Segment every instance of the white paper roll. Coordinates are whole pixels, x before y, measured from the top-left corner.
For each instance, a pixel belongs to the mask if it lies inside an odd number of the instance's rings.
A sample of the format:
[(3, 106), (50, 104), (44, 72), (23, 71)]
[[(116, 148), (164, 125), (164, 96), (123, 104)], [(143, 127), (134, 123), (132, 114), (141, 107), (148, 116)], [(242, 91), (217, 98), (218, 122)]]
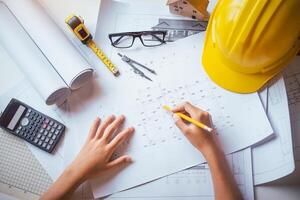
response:
[(29, 79), (33, 85), (45, 100), (47, 105), (58, 104), (63, 102), (67, 99), (71, 92), (71, 91), (64, 81), (60, 77), (55, 70), (51, 64), (43, 54), (38, 47), (22, 27), (17, 20), (4, 3), (0, 2), (0, 43), (8, 53), (19, 66)]
[(35, 42), (41, 50), (47, 57), (49, 61), (58, 73), (64, 79), (68, 86), (72, 89), (78, 89), (92, 78), (93, 70), (88, 63), (83, 57), (76, 49), (71, 42), (50, 16), (48, 15), (46, 10), (36, 1), (32, 0), (6, 0), (7, 6), (11, 9), (13, 13), (20, 22), (27, 32)]

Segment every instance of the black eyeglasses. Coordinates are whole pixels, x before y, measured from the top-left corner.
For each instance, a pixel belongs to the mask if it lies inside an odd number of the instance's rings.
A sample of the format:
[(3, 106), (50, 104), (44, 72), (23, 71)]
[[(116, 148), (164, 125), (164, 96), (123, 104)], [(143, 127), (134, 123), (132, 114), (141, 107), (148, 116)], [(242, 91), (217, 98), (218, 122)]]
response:
[(140, 32), (129, 32), (119, 33), (109, 34), (109, 38), (111, 42), (112, 46), (116, 47), (117, 48), (128, 48), (132, 47), (136, 38), (139, 38), (142, 44), (147, 47), (153, 47), (161, 45), (166, 43), (165, 40), (166, 34), (167, 36), (167, 31), (144, 31)]

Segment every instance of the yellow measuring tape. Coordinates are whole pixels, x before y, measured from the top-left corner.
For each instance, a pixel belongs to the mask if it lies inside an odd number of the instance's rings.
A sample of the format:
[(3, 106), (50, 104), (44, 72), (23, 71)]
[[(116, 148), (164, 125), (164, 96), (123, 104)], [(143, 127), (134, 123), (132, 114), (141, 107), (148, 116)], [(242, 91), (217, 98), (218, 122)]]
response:
[(96, 44), (93, 40), (93, 38), (92, 36), (85, 26), (83, 20), (79, 17), (75, 15), (70, 15), (70, 16), (66, 18), (65, 22), (67, 23), (69, 27), (76, 36), (81, 42), (89, 47), (105, 65), (115, 76), (118, 76), (120, 74), (119, 71), (116, 67), (104, 53)]

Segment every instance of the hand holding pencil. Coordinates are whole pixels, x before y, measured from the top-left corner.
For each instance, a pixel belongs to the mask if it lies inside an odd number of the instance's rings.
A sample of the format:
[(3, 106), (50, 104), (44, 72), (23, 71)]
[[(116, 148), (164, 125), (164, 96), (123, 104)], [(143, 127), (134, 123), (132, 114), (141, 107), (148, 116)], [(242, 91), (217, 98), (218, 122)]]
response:
[(206, 112), (201, 109), (194, 106), (188, 102), (186, 102), (172, 109), (168, 106), (164, 106), (164, 110), (165, 109), (174, 113), (173, 117), (177, 126), (184, 134), (196, 148), (202, 151), (205, 147), (215, 145), (216, 143), (214, 139), (214, 134), (208, 134), (213, 133), (213, 129), (210, 127), (213, 127), (210, 117), (209, 113)]

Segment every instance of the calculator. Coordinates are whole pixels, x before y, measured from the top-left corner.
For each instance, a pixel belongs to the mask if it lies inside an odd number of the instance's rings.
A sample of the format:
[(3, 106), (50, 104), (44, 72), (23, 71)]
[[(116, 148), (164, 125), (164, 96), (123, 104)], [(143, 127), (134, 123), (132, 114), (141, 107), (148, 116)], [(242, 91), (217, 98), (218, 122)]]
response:
[(22, 102), (18, 100), (13, 98), (9, 103), (2, 114), (0, 118), (0, 127), (14, 135), (21, 138), (25, 140), (31, 144), (49, 153), (50, 153), (54, 150), (56, 145), (59, 141), (63, 134), (65, 130), (65, 126), (59, 122), (50, 117), (45, 115)]

